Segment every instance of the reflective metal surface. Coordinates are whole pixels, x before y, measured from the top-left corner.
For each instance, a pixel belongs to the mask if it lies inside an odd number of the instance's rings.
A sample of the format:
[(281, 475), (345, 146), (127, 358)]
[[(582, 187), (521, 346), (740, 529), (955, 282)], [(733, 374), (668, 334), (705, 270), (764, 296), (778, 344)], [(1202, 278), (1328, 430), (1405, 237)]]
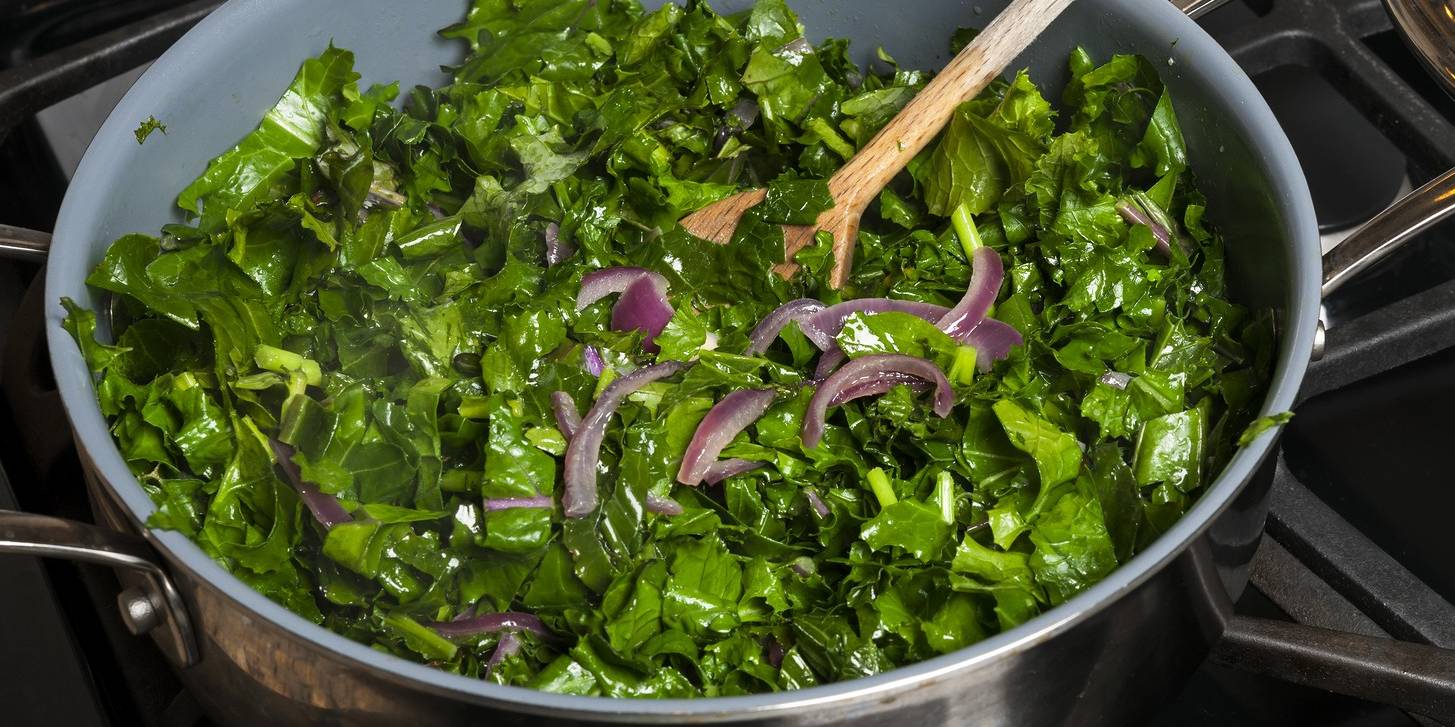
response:
[(163, 618), (159, 606), (148, 592), (142, 588), (131, 587), (123, 590), (117, 596), (117, 603), (123, 623), (132, 635), (140, 636), (149, 633), (162, 623)]
[(1431, 73), (1449, 90), (1455, 87), (1455, 8), (1449, 0), (1384, 0), (1387, 9), (1409, 44)]
[(1449, 216), (1455, 209), (1455, 170), (1451, 170), (1402, 198), (1361, 227), (1323, 257), (1323, 280), (1320, 292), (1325, 298), (1359, 273), (1396, 250), (1419, 233)]
[(1410, 712), (1439, 720), (1445, 724), (1455, 724), (1455, 651), (1424, 645), (1300, 624), (1238, 616), (1231, 620), (1213, 656), (1229, 666), (1304, 685), (1400, 706)]
[(198, 655), (191, 622), (178, 590), (159, 561), (156, 552), (145, 538), (70, 520), (0, 509), (0, 552), (89, 562), (137, 572), (144, 575), (151, 591), (147, 596), (155, 602), (157, 613), (152, 617), (160, 624), (165, 624), (176, 647), (168, 656), (181, 668), (197, 663)]
[(1185, 14), (1194, 19), (1198, 18), (1224, 4), (1230, 0), (1171, 0), (1174, 5)]
[(51, 238), (49, 234), (23, 228), (0, 225), (0, 257), (15, 259), (39, 263), (44, 262), (49, 252)]
[[(1326, 298), (1355, 275), (1387, 256), (1419, 233), (1455, 212), (1455, 169), (1439, 176), (1402, 198), (1358, 229), (1324, 257), (1321, 293)], [(1409, 45), (1447, 92), (1455, 94), (1455, 8), (1446, 0), (1385, 0), (1386, 7)]]

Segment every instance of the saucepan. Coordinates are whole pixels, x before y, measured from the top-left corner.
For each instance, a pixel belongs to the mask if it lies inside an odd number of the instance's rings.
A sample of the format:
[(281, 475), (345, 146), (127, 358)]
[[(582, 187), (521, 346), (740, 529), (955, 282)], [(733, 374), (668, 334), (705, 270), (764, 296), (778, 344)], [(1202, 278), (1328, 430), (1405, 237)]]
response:
[[(89, 480), (98, 526), (18, 513), (0, 512), (0, 551), (89, 560), (115, 566), (126, 588), (118, 600), (129, 627), (153, 637), (215, 719), (236, 724), (771, 724), (775, 725), (888, 724), (1072, 725), (1132, 723), (1169, 699), (1216, 642), (1237, 644), (1242, 664), (1270, 670), (1299, 644), (1301, 681), (1386, 700), (1437, 718), (1455, 721), (1455, 654), (1426, 646), (1359, 637), (1233, 615), (1268, 511), (1271, 431), (1237, 453), (1190, 511), (1160, 539), (1100, 583), (1030, 622), (954, 653), (863, 679), (789, 692), (696, 700), (631, 700), (551, 694), (464, 678), (375, 651), (297, 617), (225, 572), (182, 534), (144, 527), (153, 505), (126, 467), (97, 405), (92, 378), (72, 338), (61, 329), (63, 295), (95, 308), (103, 301), (83, 284), (111, 239), (179, 219), (174, 194), (255, 125), (305, 59), (333, 43), (356, 51), (365, 81), (437, 84), (461, 50), (433, 33), (462, 15), (464, 0), (231, 0), (202, 20), (159, 59), (122, 100), (95, 138), (74, 176), (49, 245), (43, 236), (0, 229), (10, 255), (48, 256), (45, 293), (50, 362)], [(1140, 53), (1161, 64), (1188, 142), (1192, 167), (1227, 240), (1230, 281), (1240, 302), (1274, 308), (1281, 328), (1276, 369), (1261, 413), (1291, 409), (1309, 362), (1322, 351), (1321, 296), (1455, 207), (1455, 174), (1446, 174), (1400, 202), (1323, 259), (1309, 191), (1289, 143), (1253, 84), (1226, 53), (1183, 12), (1213, 5), (1205, 0), (1078, 0), (1017, 63), (1050, 89), (1064, 84), (1066, 54), (1078, 44), (1101, 58), (1117, 52)], [(989, 0), (796, 0), (805, 25), (816, 33), (852, 39), (863, 60), (881, 44), (910, 67), (939, 68), (948, 58), (948, 28), (985, 25), (1002, 4)], [(167, 121), (166, 143), (137, 145), (131, 130), (151, 115)], [(749, 0), (715, 0), (722, 12), (743, 9)], [(1449, 27), (1432, 21), (1418, 26), (1431, 35)], [(1444, 672), (1445, 681), (1412, 677)]]

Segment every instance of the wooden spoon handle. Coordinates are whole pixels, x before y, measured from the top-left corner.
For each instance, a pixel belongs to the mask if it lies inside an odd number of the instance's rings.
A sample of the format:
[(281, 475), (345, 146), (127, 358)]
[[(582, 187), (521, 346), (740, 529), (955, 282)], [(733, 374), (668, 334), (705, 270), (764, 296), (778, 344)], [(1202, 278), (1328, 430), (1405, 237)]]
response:
[(1074, 0), (1016, 0), (1007, 7), (891, 120), (830, 179), (829, 185), (838, 206), (859, 212), (947, 125), (957, 107), (979, 93), (1035, 39)]

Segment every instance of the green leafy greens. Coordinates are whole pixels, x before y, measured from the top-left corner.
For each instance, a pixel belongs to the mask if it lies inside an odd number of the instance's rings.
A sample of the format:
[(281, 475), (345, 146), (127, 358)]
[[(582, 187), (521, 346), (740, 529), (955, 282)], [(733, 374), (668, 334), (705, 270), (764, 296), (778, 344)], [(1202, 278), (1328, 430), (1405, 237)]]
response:
[[(826, 243), (798, 255), (804, 273), (787, 282), (771, 270), (783, 261), (781, 223), (808, 223), (830, 202), (824, 180), (912, 98), (929, 76), (885, 61), (873, 71), (855, 67), (842, 40), (811, 45), (783, 0), (763, 0), (743, 15), (719, 16), (703, 1), (646, 12), (632, 0), (480, 0), (445, 34), (472, 49), (445, 88), (359, 87), (351, 53), (334, 47), (308, 62), (259, 128), (214, 161), (177, 199), (193, 221), (115, 241), (87, 283), (116, 299), (113, 344), (98, 342), (94, 315), (68, 301), (67, 325), (96, 374), (98, 399), (122, 454), (158, 508), (150, 524), (183, 532), (239, 579), (310, 620), (364, 643), (460, 674), (565, 693), (641, 697), (714, 696), (792, 689), (867, 675), (963, 647), (1030, 618), (1093, 584), (1167, 529), (1213, 479), (1258, 407), (1274, 341), (1269, 317), (1226, 301), (1222, 240), (1206, 224), (1171, 100), (1148, 61), (1071, 55), (1071, 82), (1055, 107), (1024, 72), (973, 99), (865, 216), (850, 286), (830, 291)], [(805, 449), (801, 437), (816, 349), (794, 324), (761, 356), (743, 356), (753, 325), (784, 301), (880, 296), (952, 306), (967, 289), (973, 248), (998, 250), (1008, 272), (994, 312), (1025, 338), (987, 374), (937, 327), (903, 313), (851, 315), (837, 341), (849, 357), (894, 353), (925, 357), (951, 373), (956, 406), (943, 420), (908, 386), (832, 409), (822, 445)], [(586, 518), (564, 519), (558, 503), (566, 444), (549, 396), (562, 391), (583, 411), (621, 374), (666, 359), (691, 362), (690, 369), (631, 394), (608, 425), (599, 465), (600, 506)], [(776, 390), (776, 403), (722, 452), (763, 466), (714, 486), (682, 487), (674, 479), (689, 440), (713, 403), (744, 387)], [(583, 273), (631, 264), (666, 276), (675, 313), (648, 354), (641, 333), (612, 331), (608, 302), (575, 309)], [(674, 224), (684, 214), (748, 186), (769, 189), (727, 247), (704, 244)], [(521, 629), (521, 646), (487, 670), (502, 631), (448, 637), (432, 624), (505, 610), (535, 614), (552, 637)], [(1164, 253), (1148, 225), (1127, 223), (1117, 209), (1137, 205), (1173, 241)], [(325, 529), (310, 512), (334, 501), (350, 518)], [(680, 504), (681, 514), (659, 514), (661, 497)], [(598, 354), (604, 367), (599, 380), (583, 361)]]

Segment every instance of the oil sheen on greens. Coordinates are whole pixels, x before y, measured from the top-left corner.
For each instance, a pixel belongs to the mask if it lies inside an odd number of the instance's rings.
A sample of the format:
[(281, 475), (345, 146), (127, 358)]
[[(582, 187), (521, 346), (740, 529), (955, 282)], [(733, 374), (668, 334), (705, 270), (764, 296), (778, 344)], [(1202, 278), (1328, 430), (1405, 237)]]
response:
[[(464, 675), (559, 692), (635, 697), (713, 696), (784, 690), (861, 677), (959, 649), (1046, 611), (1101, 579), (1174, 523), (1227, 461), (1262, 395), (1273, 338), (1267, 318), (1225, 300), (1223, 242), (1205, 220), (1171, 102), (1146, 59), (1070, 55), (1071, 83), (1050, 96), (1022, 73), (961, 107), (947, 130), (868, 211), (849, 288), (830, 291), (824, 243), (797, 256), (806, 272), (787, 282), (769, 270), (783, 259), (779, 222), (811, 220), (824, 203), (826, 179), (928, 80), (881, 51), (869, 70), (854, 65), (843, 40), (811, 45), (783, 0), (761, 0), (751, 12), (723, 17), (702, 1), (646, 12), (633, 0), (478, 0), (462, 22), (442, 32), (472, 51), (444, 88), (358, 87), (352, 53), (334, 47), (308, 62), (264, 122), (179, 194), (191, 223), (117, 239), (87, 282), (117, 300), (114, 346), (96, 341), (94, 314), (69, 302), (68, 326), (97, 374), (98, 397), (121, 452), (158, 509), (149, 524), (183, 532), (239, 579), (306, 618), (372, 647)], [(967, 247), (949, 219), (968, 211), (982, 243), (1001, 253), (1008, 273), (993, 313), (1026, 338), (988, 374), (955, 377), (955, 409), (942, 420), (907, 386), (832, 410), (823, 444), (807, 450), (799, 438), (816, 348), (792, 325), (762, 358), (739, 355), (755, 322), (787, 299), (881, 296), (954, 305), (968, 285)], [(482, 511), (485, 499), (560, 495), (564, 438), (551, 414), (550, 393), (566, 391), (584, 411), (611, 377), (669, 358), (694, 365), (631, 396), (612, 420), (602, 451), (599, 510), (569, 521), (555, 508)], [(717, 486), (675, 486), (679, 459), (705, 411), (731, 390), (774, 387), (778, 401), (721, 455), (768, 463)], [(574, 310), (582, 274), (619, 264), (651, 268), (667, 277), (676, 314), (649, 355), (639, 335), (611, 332), (609, 301)], [(894, 351), (951, 363), (947, 339), (918, 319), (891, 313), (851, 317), (839, 342), (852, 357)], [(749, 214), (729, 247), (696, 241), (674, 224), (685, 213), (750, 185), (774, 189), (773, 202)], [(534, 613), (555, 636), (516, 633), (520, 648), (485, 672), (502, 632), (448, 640), (427, 625), (502, 610)], [(302, 480), (341, 501), (354, 520), (324, 531), (275, 460), (273, 442), (292, 444)], [(1116, 206), (1126, 200), (1155, 215), (1173, 236), (1169, 254), (1157, 253), (1150, 225), (1125, 223)], [(600, 350), (607, 366), (600, 381), (582, 366), (585, 345)], [(646, 510), (649, 492), (682, 503), (675, 517)], [(547, 228), (575, 253), (547, 266)]]

